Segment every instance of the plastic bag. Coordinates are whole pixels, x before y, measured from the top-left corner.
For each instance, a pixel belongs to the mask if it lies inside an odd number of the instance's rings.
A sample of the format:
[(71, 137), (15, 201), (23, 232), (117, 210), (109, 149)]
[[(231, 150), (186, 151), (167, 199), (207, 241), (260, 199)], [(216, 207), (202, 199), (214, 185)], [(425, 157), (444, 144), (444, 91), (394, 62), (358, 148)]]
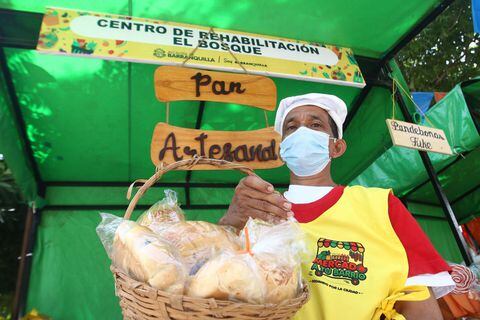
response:
[(153, 229), (159, 225), (165, 223), (185, 221), (184, 214), (182, 210), (179, 206), (177, 200), (177, 196), (175, 191), (168, 189), (164, 191), (165, 195), (165, 198), (159, 201), (152, 206), (147, 210), (141, 214), (137, 220), (139, 224)]
[(177, 248), (190, 274), (195, 274), (198, 269), (208, 260), (220, 252), (230, 251), (234, 252), (241, 249), (241, 245), (237, 236), (233, 231), (218, 225), (202, 221), (182, 221), (184, 222), (156, 224), (151, 226), (152, 230), (163, 239), (168, 241)]
[[(279, 263), (291, 265), (300, 265), (306, 254), (306, 244), (304, 234), (300, 227), (299, 223), (292, 217), (287, 220), (277, 224), (273, 224), (262, 220), (249, 218), (244, 228), (240, 233), (240, 239), (243, 244), (249, 243), (253, 254), (265, 253), (277, 256), (276, 261)], [(247, 242), (246, 235), (247, 230), (249, 238)]]
[(123, 219), (110, 214), (102, 213), (102, 221), (97, 228), (97, 232), (111, 260), (113, 265), (119, 268), (135, 280), (147, 283), (154, 288), (164, 291), (177, 294), (183, 294), (184, 289), (187, 276), (187, 271), (176, 248), (169, 243), (161, 238), (149, 229), (134, 222)]
[(171, 190), (165, 190), (165, 198), (159, 201), (137, 219), (138, 223), (149, 228), (163, 239), (168, 241), (177, 248), (190, 274), (194, 274), (205, 262), (220, 251), (229, 250), (240, 250), (241, 246), (237, 236), (232, 230), (225, 227), (201, 221), (185, 221), (183, 212), (178, 205), (176, 193)]
[(223, 252), (203, 265), (190, 280), (187, 290), (187, 294), (194, 297), (224, 299), (259, 304), (277, 304), (297, 296), (302, 288), (301, 273), (301, 262), (306, 247), (302, 231), (294, 219), (274, 225), (258, 220), (249, 219), (240, 236), (245, 242), (244, 252)]

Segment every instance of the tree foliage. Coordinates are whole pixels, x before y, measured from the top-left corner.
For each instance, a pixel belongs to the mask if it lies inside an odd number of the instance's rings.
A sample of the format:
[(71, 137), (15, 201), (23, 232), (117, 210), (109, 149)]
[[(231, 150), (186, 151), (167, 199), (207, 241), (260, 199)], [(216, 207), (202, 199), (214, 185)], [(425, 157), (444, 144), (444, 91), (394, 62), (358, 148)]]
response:
[(480, 75), (480, 35), (473, 32), (471, 0), (457, 0), (431, 23), (413, 40), (403, 49), (398, 53), (397, 60), (412, 91), (449, 91), (458, 83)]

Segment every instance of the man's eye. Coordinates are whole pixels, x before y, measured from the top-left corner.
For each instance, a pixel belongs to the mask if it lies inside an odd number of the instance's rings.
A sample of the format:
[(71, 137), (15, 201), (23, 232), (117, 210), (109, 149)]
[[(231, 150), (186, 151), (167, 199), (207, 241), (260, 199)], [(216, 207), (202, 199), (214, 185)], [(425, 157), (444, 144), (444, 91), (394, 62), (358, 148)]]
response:
[(297, 129), (296, 128), (296, 126), (295, 126), (291, 125), (293, 126), (288, 126), (287, 129), (289, 131)]
[(320, 128), (321, 126), (321, 124), (319, 123), (313, 123), (311, 126), (314, 128)]

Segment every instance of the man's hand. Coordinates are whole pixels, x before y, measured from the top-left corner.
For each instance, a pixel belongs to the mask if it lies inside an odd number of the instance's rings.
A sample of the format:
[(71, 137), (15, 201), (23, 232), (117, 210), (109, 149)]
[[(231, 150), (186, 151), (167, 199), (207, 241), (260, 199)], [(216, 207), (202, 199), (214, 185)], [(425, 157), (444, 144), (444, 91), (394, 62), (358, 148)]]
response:
[(261, 219), (266, 221), (273, 222), (284, 219), (293, 214), (291, 211), (291, 205), (284, 197), (274, 190), (273, 186), (269, 183), (256, 176), (249, 176), (242, 179), (236, 187), (234, 196), (227, 212), (220, 220), (218, 224), (226, 225), (230, 225), (238, 229), (242, 229), (249, 217)]

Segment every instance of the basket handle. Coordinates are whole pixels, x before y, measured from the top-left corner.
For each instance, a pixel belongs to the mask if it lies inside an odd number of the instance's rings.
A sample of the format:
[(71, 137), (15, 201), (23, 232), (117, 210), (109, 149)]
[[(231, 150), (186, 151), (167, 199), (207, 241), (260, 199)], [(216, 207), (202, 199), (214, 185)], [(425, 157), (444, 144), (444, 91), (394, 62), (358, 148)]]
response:
[(124, 219), (129, 220), (134, 209), (139, 200), (147, 190), (157, 182), (163, 175), (165, 173), (169, 171), (185, 167), (189, 169), (197, 165), (209, 165), (215, 167), (220, 167), (224, 169), (233, 169), (238, 170), (248, 175), (257, 176), (252, 169), (246, 166), (234, 163), (224, 160), (214, 159), (195, 156), (192, 158), (175, 162), (164, 167), (162, 162), (155, 172), (147, 181), (143, 179), (134, 181), (130, 186), (127, 193), (127, 199), (130, 200), (132, 190), (136, 183), (139, 182), (144, 183), (138, 190), (129, 204), (124, 216)]

